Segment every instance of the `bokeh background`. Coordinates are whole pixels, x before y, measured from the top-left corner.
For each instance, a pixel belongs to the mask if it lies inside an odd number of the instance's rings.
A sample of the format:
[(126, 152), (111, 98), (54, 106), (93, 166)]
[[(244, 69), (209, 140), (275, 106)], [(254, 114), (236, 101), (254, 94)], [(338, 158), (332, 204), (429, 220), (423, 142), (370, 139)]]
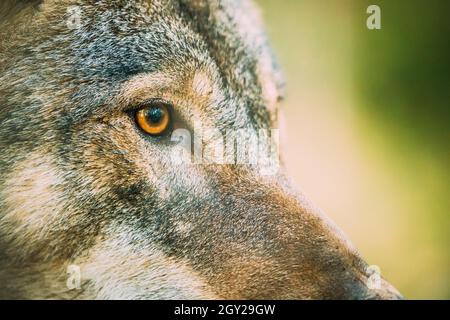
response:
[[(450, 299), (449, 233), (450, 229), (450, 143), (449, 120), (450, 116), (450, 0), (388, 0), (384, 1), (344, 0), (256, 0), (261, 7), (271, 41), (285, 74), (287, 82), (287, 99), (283, 107), (287, 123), (288, 139), (285, 150), (288, 169), (302, 191), (338, 223), (370, 263), (380, 266), (383, 276), (391, 282), (409, 299)], [(366, 26), (367, 8), (372, 3), (381, 7), (382, 30), (368, 30)]]

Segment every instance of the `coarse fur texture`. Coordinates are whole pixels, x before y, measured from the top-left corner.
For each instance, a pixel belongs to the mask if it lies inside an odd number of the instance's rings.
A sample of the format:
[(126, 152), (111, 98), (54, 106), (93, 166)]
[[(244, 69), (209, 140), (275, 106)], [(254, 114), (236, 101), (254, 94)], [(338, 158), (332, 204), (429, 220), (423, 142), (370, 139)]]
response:
[[(263, 176), (255, 165), (219, 164), (186, 164), (174, 166), (171, 160), (173, 146), (168, 139), (147, 136), (137, 128), (130, 111), (149, 99), (163, 99), (171, 103), (183, 127), (192, 132), (197, 121), (221, 132), (244, 129), (255, 131), (277, 127), (277, 115), (283, 89), (283, 82), (264, 33), (258, 10), (251, 1), (225, 0), (116, 0), (64, 0), (16, 1), (6, 0), (1, 3), (0, 31), (0, 298), (115, 299), (355, 299), (399, 298), (398, 292), (384, 281), (378, 290), (368, 289), (367, 265), (347, 240), (326, 218), (295, 191), (281, 169), (275, 176)], [(68, 265), (78, 265), (81, 271), (81, 289), (70, 290), (66, 285)], [(272, 145), (268, 136), (264, 144)]]

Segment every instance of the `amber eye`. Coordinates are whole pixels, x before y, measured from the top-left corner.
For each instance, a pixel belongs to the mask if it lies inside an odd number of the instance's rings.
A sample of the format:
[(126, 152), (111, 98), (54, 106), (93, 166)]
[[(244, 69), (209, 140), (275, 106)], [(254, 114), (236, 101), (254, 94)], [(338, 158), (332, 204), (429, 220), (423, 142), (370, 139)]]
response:
[(146, 133), (154, 136), (158, 136), (163, 134), (167, 131), (170, 126), (171, 122), (170, 105), (164, 102), (160, 101), (155, 101), (148, 104), (142, 107), (136, 112), (135, 119), (138, 126)]

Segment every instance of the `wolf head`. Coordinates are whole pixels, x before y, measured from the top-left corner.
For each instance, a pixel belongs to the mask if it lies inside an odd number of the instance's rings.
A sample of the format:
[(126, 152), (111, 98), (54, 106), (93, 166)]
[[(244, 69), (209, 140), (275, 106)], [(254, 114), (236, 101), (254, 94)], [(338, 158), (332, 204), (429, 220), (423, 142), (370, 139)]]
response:
[[(237, 299), (328, 298), (361, 299), (398, 297), (395, 290), (381, 278), (375, 289), (368, 285), (371, 275), (367, 265), (341, 233), (316, 209), (309, 205), (291, 186), (276, 155), (279, 104), (282, 98), (283, 82), (264, 34), (258, 11), (251, 2), (226, 0), (70, 1), (3, 1), (0, 28), (0, 295), (9, 298), (121, 298), (131, 299), (214, 298)], [(137, 120), (137, 113), (162, 105), (167, 119), (163, 134), (149, 134)], [(69, 269), (75, 266), (79, 272), (80, 288), (68, 288)]]

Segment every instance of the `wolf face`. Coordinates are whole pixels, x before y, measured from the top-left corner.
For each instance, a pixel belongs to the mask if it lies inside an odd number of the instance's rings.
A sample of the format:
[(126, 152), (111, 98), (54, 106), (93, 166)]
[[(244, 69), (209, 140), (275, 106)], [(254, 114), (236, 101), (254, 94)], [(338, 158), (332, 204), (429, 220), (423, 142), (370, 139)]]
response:
[[(200, 299), (396, 298), (399, 294), (382, 279), (378, 287), (369, 289), (367, 265), (340, 232), (292, 188), (281, 167), (267, 171), (260, 154), (252, 162), (248, 151), (257, 145), (257, 150), (276, 150), (277, 116), (283, 83), (264, 34), (258, 13), (251, 2), (226, 0), (72, 1), (7, 1), (3, 3), (0, 33), (0, 296), (5, 298)], [(155, 103), (164, 105), (168, 125), (161, 134), (148, 134), (138, 122), (136, 114)], [(68, 290), (66, 273), (69, 265), (79, 266), (80, 289)], [(181, 147), (178, 133), (187, 133), (188, 142)], [(251, 139), (242, 148), (237, 148), (247, 136)], [(208, 127), (214, 134), (205, 136)]]

